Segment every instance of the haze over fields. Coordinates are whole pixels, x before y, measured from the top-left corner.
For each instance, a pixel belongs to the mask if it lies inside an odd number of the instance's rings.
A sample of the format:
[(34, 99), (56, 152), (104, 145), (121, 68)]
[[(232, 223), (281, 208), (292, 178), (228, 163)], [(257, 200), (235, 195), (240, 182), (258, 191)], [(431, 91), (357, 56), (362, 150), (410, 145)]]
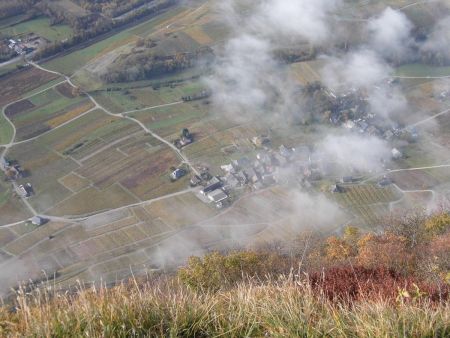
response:
[(276, 243), (286, 251), (293, 239), (312, 231), (325, 235), (340, 235), (348, 224), (368, 233), (380, 232), (388, 218), (419, 210), (427, 214), (448, 210), (450, 193), (450, 6), (447, 1), (370, 0), (282, 0), (100, 1), (78, 0), (34, 1), (0, 4), (0, 169), (0, 290), (4, 296), (20, 281), (50, 281), (62, 289), (75, 285), (77, 281), (115, 283), (134, 274), (150, 274), (180, 266), (191, 256), (219, 250), (267, 247)]

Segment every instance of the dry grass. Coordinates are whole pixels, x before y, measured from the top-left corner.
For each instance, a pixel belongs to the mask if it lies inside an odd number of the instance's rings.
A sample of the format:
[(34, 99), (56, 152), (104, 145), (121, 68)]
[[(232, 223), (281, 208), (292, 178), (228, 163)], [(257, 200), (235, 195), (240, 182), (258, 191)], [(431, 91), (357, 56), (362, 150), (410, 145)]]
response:
[(83, 336), (98, 337), (163, 336), (205, 337), (220, 336), (230, 337), (253, 336), (285, 337), (289, 336), (372, 337), (444, 337), (450, 335), (450, 309), (448, 303), (433, 304), (425, 302), (388, 302), (381, 299), (369, 299), (346, 304), (333, 302), (317, 294), (307, 285), (296, 281), (293, 275), (262, 284), (250, 281), (239, 284), (229, 290), (212, 293), (201, 293), (183, 287), (175, 280), (164, 280), (145, 282), (132, 281), (113, 288), (98, 287), (87, 290), (79, 287), (77, 292), (72, 294), (43, 289), (31, 295), (21, 290), (17, 293), (15, 313), (4, 308), (0, 309), (0, 336), (31, 336), (42, 337)]

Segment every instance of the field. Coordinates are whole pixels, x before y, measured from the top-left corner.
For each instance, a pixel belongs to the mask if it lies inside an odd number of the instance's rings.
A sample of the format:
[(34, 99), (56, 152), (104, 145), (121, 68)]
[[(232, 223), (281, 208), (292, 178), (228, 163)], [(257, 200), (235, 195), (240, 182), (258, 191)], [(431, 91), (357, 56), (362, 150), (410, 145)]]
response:
[(393, 173), (389, 175), (393, 180), (401, 189), (406, 190), (427, 190), (432, 189), (440, 185), (449, 183), (450, 177), (450, 168), (442, 167), (444, 168), (438, 168), (423, 170), (411, 170)]
[(430, 66), (429, 65), (414, 63), (416, 64), (411, 64), (403, 65), (397, 68), (396, 73), (397, 76), (414, 77), (433, 77), (450, 76), (450, 67), (446, 67)]
[(7, 75), (0, 78), (0, 106), (3, 106), (13, 101), (18, 99), (25, 94), (29, 93), (51, 81), (57, 79), (57, 75), (53, 74), (30, 67)]
[(13, 134), (13, 129), (11, 125), (5, 118), (3, 114), (0, 114), (0, 144), (6, 144), (10, 142), (12, 138)]
[(6, 182), (4, 182), (4, 178), (2, 174), (0, 176), (1, 181), (0, 182), (0, 224), (6, 224), (19, 221), (31, 216), (31, 214), (27, 212), (27, 210), (23, 208), (22, 202), (16, 196), (16, 194), (10, 185)]
[(87, 98), (82, 96), (74, 97), (68, 97), (60, 94), (57, 88), (45, 91), (29, 99), (19, 101), (9, 106), (5, 111), (6, 115), (12, 121), (16, 128), (16, 140), (19, 141), (29, 139), (37, 136), (59, 126), (93, 108), (93, 103)]
[(68, 38), (72, 36), (73, 33), (71, 28), (67, 25), (50, 25), (50, 19), (45, 17), (39, 17), (34, 19), (29, 20), (19, 23), (0, 28), (0, 32), (5, 36), (14, 38), (33, 33), (37, 35), (45, 38), (51, 41), (61, 41)]
[(334, 193), (333, 196), (337, 202), (347, 209), (362, 221), (363, 224), (372, 225), (376, 225), (380, 218), (386, 215), (389, 210), (389, 203), (396, 201), (402, 198), (402, 193), (392, 186), (381, 188), (375, 185), (369, 184), (365, 184), (363, 185), (343, 185), (344, 192), (340, 193)]

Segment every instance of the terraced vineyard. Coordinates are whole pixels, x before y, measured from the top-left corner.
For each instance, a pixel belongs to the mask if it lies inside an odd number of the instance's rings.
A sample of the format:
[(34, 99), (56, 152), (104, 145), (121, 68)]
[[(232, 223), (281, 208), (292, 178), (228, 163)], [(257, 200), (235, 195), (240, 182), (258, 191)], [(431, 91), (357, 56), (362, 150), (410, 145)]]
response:
[(336, 201), (345, 208), (360, 218), (368, 224), (376, 224), (379, 219), (389, 211), (388, 204), (398, 200), (402, 197), (402, 193), (392, 186), (381, 188), (373, 184), (363, 184), (361, 185), (350, 185), (344, 186), (344, 192), (334, 194)]

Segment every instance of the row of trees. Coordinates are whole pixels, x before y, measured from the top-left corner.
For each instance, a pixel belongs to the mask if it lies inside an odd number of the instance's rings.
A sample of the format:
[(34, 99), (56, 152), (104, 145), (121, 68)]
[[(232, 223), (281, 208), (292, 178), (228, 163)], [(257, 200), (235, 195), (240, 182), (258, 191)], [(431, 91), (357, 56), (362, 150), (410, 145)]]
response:
[(1, 1), (0, 2), (0, 19), (7, 18), (26, 13), (28, 11), (37, 3), (41, 0), (3, 0)]
[(54, 22), (62, 22), (70, 24), (75, 31), (72, 37), (64, 41), (56, 41), (49, 44), (39, 50), (35, 55), (35, 59), (38, 59), (50, 56), (88, 40), (139, 19), (158, 12), (167, 8), (174, 4), (178, 0), (167, 0), (161, 1), (151, 7), (144, 7), (119, 20), (112, 20), (96, 13), (81, 17), (77, 17), (70, 13), (67, 13), (57, 6), (51, 6), (51, 3), (46, 3), (42, 5), (41, 9), (51, 17), (53, 17)]
[(83, 8), (91, 12), (97, 12), (112, 18), (123, 14), (133, 10), (134, 9), (145, 4), (149, 4), (157, 0), (75, 0), (75, 2)]
[(165, 56), (158, 55), (150, 49), (139, 52), (121, 56), (112, 64), (102, 76), (103, 80), (108, 83), (129, 82), (151, 78), (160, 75), (174, 72), (193, 67), (200, 59), (208, 61), (213, 57), (213, 51), (208, 47), (204, 47), (193, 53), (176, 53), (175, 55)]

